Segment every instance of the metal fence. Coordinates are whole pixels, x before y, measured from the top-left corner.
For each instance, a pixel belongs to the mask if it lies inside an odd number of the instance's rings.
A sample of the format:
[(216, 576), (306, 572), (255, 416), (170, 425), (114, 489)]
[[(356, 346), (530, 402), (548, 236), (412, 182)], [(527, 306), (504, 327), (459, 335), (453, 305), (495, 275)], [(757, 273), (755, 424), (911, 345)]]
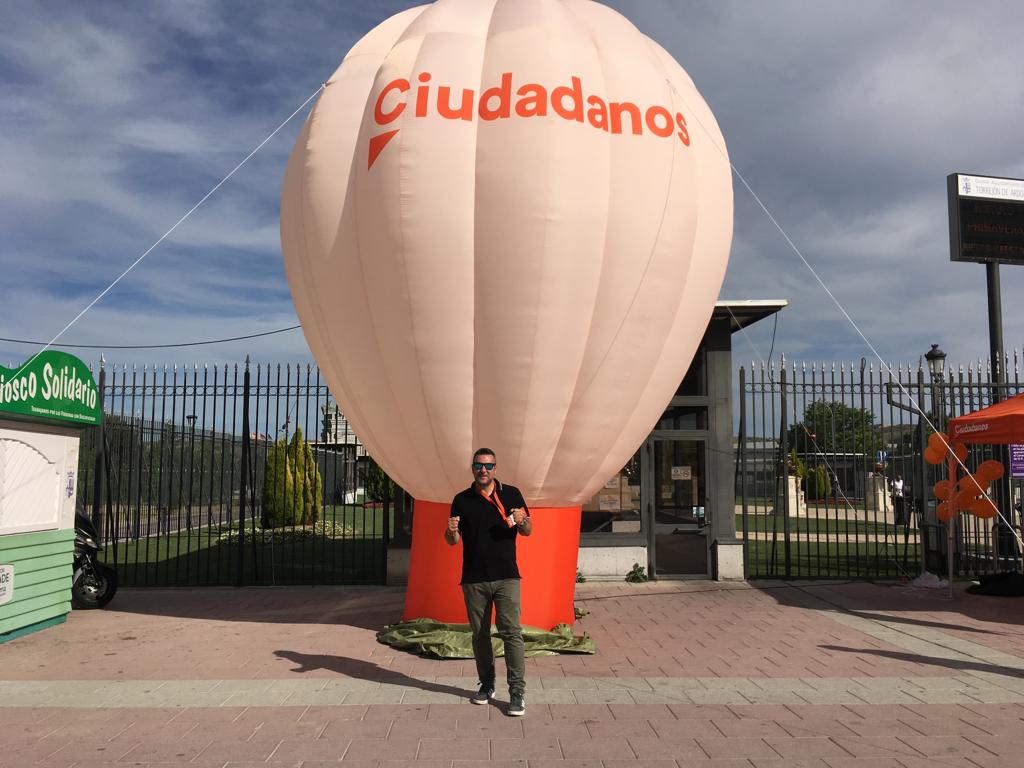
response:
[(400, 538), (407, 527), (407, 497), (378, 470), (352, 433), (315, 368), (308, 366), (251, 366), (101, 369), (98, 376), (104, 409), (103, 425), (86, 431), (81, 442), (78, 505), (100, 530), (106, 562), (117, 568), (121, 584), (143, 586), (381, 583), (386, 579), (386, 547), (396, 532)]
[[(746, 567), (748, 578), (913, 578), (924, 570), (943, 575), (947, 574), (947, 526), (936, 521), (933, 483), (946, 477), (946, 468), (927, 465), (922, 456), (930, 433), (944, 429), (949, 419), (990, 405), (996, 392), (1002, 399), (1022, 391), (1018, 352), (1008, 362), (1008, 383), (993, 385), (988, 364), (980, 362), (932, 375), (923, 364), (896, 367), (890, 372), (867, 364), (809, 364), (754, 365), (740, 370), (740, 432), (737, 445), (737, 502), (741, 504)], [(960, 577), (1021, 568), (1021, 555), (1014, 531), (999, 521), (961, 515), (954, 521), (954, 571)], [(1006, 478), (993, 489), (1001, 512), (1020, 533), (1020, 482)], [(997, 446), (971, 446), (965, 465), (971, 470), (990, 457), (1004, 460), (1005, 449)], [(893, 495), (895, 480), (903, 480), (903, 497)]]

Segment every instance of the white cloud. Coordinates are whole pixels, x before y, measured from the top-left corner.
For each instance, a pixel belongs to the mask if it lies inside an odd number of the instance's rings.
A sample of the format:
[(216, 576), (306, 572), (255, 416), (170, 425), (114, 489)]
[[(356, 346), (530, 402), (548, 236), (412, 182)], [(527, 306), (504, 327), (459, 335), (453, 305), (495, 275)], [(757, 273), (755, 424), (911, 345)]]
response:
[[(714, 110), (740, 171), (886, 359), (914, 359), (937, 340), (955, 360), (976, 357), (988, 349), (983, 268), (949, 263), (944, 176), (956, 170), (1024, 177), (1018, 137), (1024, 103), (1019, 29), (1024, 28), (1024, 5), (1006, 0), (969, 5), (949, 0), (780, 2), (620, 0), (615, 5), (678, 58)], [(5, 324), (4, 335), (34, 338), (56, 330), (173, 224), (332, 72), (349, 46), (374, 24), (413, 2), (369, 3), (237, 4), (194, 1), (159, 4), (22, 3), (0, 28), (0, 221), (6, 244), (1, 254), (5, 303), (19, 308), (19, 318)], [(298, 117), (74, 328), (80, 338), (185, 340), (237, 334), (295, 322), (278, 250), (277, 202), (284, 165), (302, 117)], [(735, 245), (723, 297), (790, 299), (780, 317), (774, 351), (814, 358), (867, 354), (863, 344), (738, 181)], [(1010, 298), (1024, 288), (1024, 271), (1002, 269), (1006, 344), (1024, 339), (1024, 318)], [(307, 355), (300, 334), (249, 345), (285, 356)], [(772, 322), (750, 328), (749, 338), (767, 355)], [(751, 356), (747, 338), (736, 337), (737, 359)], [(24, 351), (0, 343), (0, 356)]]

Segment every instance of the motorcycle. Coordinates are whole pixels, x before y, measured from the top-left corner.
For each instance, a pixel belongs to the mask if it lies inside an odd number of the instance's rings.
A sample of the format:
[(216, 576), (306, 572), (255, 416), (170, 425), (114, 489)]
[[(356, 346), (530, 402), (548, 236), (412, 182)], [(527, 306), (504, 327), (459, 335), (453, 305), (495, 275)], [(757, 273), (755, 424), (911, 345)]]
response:
[(90, 519), (76, 512), (75, 519), (75, 534), (73, 564), (72, 606), (77, 609), (89, 609), (105, 607), (113, 598), (117, 589), (117, 575), (114, 569), (98, 561), (97, 555), (101, 547), (96, 529)]

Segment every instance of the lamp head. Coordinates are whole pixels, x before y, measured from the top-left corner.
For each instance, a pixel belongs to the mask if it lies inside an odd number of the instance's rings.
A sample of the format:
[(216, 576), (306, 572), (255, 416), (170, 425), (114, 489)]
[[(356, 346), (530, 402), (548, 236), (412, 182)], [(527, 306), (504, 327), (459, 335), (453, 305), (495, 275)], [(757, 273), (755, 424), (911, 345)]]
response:
[(933, 380), (940, 378), (944, 372), (944, 366), (946, 355), (940, 348), (938, 344), (932, 344), (930, 349), (924, 356), (927, 362), (930, 374)]

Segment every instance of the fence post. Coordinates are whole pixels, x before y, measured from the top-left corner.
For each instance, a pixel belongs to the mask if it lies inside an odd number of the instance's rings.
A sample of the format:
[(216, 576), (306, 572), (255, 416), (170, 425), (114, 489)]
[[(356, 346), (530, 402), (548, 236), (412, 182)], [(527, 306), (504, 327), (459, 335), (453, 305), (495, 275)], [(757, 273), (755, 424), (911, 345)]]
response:
[(744, 581), (749, 578), (748, 562), (749, 558), (749, 517), (747, 483), (747, 472), (748, 468), (746, 446), (746, 376), (745, 367), (741, 366), (739, 373), (740, 418), (739, 423), (738, 451), (741, 464), (741, 470), (739, 474), (741, 490), (742, 508), (743, 558), (743, 569)]
[(924, 403), (924, 375), (923, 366), (919, 365), (917, 372), (917, 401), (918, 405), (917, 444), (917, 460), (914, 465), (919, 479), (915, 483), (915, 500), (918, 512), (918, 522), (922, 573), (927, 571), (927, 553), (930, 529), (926, 527), (927, 519), (927, 465), (924, 458), (924, 450), (927, 445), (927, 440)]
[(105, 418), (104, 400), (105, 392), (105, 360), (101, 354), (100, 361), (98, 386), (100, 403), (100, 422), (96, 430), (96, 443), (93, 480), (93, 502), (92, 523), (96, 528), (101, 541), (103, 536), (102, 520), (103, 516), (101, 510), (103, 483), (102, 479), (104, 474)]
[(247, 355), (245, 363), (243, 378), (242, 437), (239, 519), (239, 553), (237, 579), (238, 586), (244, 585), (245, 555), (245, 538), (246, 504), (248, 492), (248, 479), (250, 448), (250, 418), (249, 407), (250, 385), (250, 370), (249, 359)]
[(789, 480), (788, 463), (790, 450), (788, 440), (787, 379), (785, 361), (783, 356), (780, 367), (780, 405), (781, 427), (780, 441), (782, 457), (783, 495), (783, 521), (784, 543), (785, 578), (791, 579), (791, 558), (789, 492)]

